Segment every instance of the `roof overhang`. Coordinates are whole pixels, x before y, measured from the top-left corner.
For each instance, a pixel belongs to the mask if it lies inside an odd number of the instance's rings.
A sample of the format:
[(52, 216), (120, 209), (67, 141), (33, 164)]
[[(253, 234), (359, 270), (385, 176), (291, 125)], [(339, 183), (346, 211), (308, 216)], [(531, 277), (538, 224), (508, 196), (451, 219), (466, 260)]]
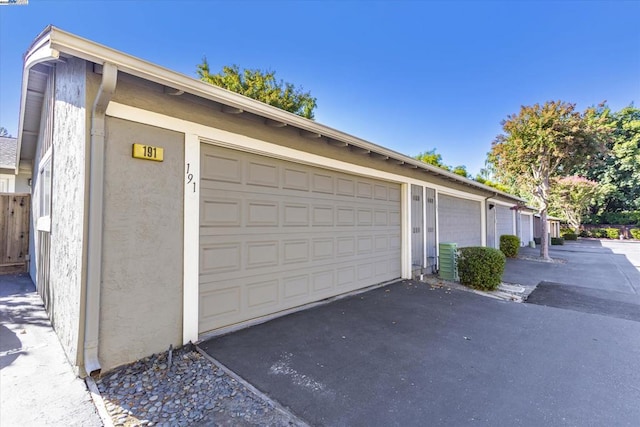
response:
[[(58, 59), (61, 54), (73, 56), (101, 65), (108, 63), (115, 65), (119, 71), (166, 86), (166, 93), (173, 95), (187, 93), (222, 104), (224, 111), (234, 114), (249, 113), (263, 118), (266, 125), (277, 127), (290, 126), (299, 129), (301, 135), (347, 149), (354, 152), (391, 162), (411, 169), (415, 169), (446, 180), (470, 187), (487, 195), (495, 197), (500, 196), (516, 203), (524, 202), (520, 198), (410, 157), (280, 109), (190, 77), (77, 36), (54, 27), (49, 26), (36, 40), (25, 57), (18, 149), (23, 160), (32, 156), (23, 141), (26, 141), (24, 124), (33, 112), (25, 110), (25, 105), (30, 95), (30, 73), (38, 71), (35, 67)], [(37, 92), (38, 88), (32, 88)]]
[(59, 52), (51, 47), (51, 33), (52, 27), (47, 27), (36, 39), (24, 56), (23, 77), (22, 81), (20, 111), (15, 167), (17, 173), (19, 169), (21, 160), (34, 160), (35, 152), (40, 131), (43, 99), (45, 94), (48, 76), (48, 68), (52, 62), (59, 59)]

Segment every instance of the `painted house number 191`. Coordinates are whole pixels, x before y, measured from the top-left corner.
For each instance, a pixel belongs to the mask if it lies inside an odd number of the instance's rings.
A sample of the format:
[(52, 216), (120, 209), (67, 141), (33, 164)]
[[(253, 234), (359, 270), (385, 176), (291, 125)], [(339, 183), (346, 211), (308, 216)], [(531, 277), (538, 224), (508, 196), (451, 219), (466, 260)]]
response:
[(190, 163), (187, 163), (186, 166), (186, 184), (188, 185), (192, 184), (193, 191), (195, 194), (196, 190), (196, 182), (195, 182), (193, 173), (190, 172)]

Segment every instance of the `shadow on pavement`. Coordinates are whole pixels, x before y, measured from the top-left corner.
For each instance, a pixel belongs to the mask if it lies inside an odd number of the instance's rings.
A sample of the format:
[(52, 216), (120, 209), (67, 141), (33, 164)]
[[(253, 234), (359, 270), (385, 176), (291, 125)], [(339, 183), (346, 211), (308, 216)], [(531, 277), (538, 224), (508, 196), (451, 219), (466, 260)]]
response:
[(541, 282), (527, 299), (527, 303), (572, 310), (587, 313), (601, 315), (640, 322), (640, 297), (628, 294), (611, 291), (604, 291), (550, 282)]
[(22, 345), (20, 340), (15, 333), (3, 324), (0, 324), (0, 370), (8, 366), (20, 356)]

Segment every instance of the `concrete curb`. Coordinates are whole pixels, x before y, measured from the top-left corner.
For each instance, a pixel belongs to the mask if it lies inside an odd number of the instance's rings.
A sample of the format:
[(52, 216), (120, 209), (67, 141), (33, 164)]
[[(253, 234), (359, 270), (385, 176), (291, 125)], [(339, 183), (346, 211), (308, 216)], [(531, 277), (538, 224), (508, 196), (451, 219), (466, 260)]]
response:
[(104, 427), (114, 427), (113, 421), (108, 412), (104, 401), (96, 384), (94, 380), (91, 376), (88, 376), (84, 379), (90, 393), (92, 399), (97, 410), (98, 414), (102, 420)]
[(273, 405), (276, 410), (289, 418), (291, 424), (300, 427), (310, 427), (308, 424), (299, 418), (286, 408), (276, 401), (272, 399), (264, 393), (259, 390), (237, 374), (228, 368), (219, 361), (211, 356), (203, 350), (196, 344), (194, 346), (199, 353), (205, 358), (228, 375), (237, 381), (257, 396)]

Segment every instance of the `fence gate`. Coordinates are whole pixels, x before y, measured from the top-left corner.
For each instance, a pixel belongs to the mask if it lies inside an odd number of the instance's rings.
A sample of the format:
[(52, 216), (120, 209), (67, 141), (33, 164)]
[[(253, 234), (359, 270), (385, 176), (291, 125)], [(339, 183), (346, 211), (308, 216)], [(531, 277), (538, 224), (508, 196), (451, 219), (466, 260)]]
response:
[(28, 268), (29, 226), (30, 198), (30, 194), (14, 194), (0, 193), (0, 274), (9, 274), (26, 272)]

